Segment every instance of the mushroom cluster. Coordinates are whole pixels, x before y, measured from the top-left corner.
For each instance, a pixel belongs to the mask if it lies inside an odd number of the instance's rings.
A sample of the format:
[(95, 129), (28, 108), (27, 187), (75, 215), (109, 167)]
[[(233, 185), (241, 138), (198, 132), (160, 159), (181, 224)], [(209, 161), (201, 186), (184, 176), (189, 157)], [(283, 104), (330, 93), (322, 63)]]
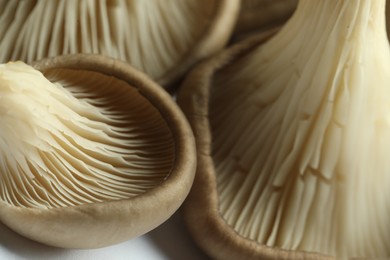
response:
[[(49, 245), (67, 248), (93, 248), (107, 246), (144, 234), (167, 220), (184, 203), (184, 215), (193, 239), (212, 257), (220, 259), (309, 259), (386, 258), (390, 256), (390, 164), (387, 157), (390, 152), (390, 47), (387, 33), (386, 0), (214, 0), (210, 1), (188, 0), (0, 0), (0, 64), (0, 100), (0, 221), (24, 236)], [(180, 108), (163, 88), (178, 87), (184, 77), (177, 98)], [(230, 41), (232, 47), (220, 51)], [(260, 34), (247, 38), (253, 31)]]
[[(25, 236), (46, 244), (62, 247), (86, 248), (107, 246), (145, 233), (162, 223), (176, 211), (188, 194), (195, 172), (196, 161), (193, 134), (184, 116), (171, 97), (152, 81), (149, 77), (165, 88), (172, 87), (192, 65), (222, 48), (228, 41), (238, 14), (240, 0), (205, 1), (157, 0), (150, 1), (136, 0), (32, 0), (14, 1), (0, 0), (0, 64), (0, 97), (0, 221)], [(20, 61), (34, 64), (32, 67)]]

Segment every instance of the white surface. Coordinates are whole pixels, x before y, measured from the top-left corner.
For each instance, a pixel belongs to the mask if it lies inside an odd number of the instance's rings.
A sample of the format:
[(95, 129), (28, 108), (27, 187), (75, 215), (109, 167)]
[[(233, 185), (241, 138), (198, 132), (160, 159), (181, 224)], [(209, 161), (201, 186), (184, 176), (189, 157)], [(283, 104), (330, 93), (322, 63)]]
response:
[(25, 238), (19, 235), (0, 223), (0, 260), (38, 259), (43, 260), (47, 259), (54, 260), (74, 260), (83, 259), (104, 260), (139, 259), (153, 260), (168, 259), (179, 260), (183, 259), (188, 260), (201, 260), (207, 258), (195, 245), (188, 234), (183, 223), (180, 213), (176, 213), (175, 215), (162, 225), (145, 235), (141, 237), (112, 246), (100, 249), (86, 250), (74, 250), (51, 247), (40, 244)]

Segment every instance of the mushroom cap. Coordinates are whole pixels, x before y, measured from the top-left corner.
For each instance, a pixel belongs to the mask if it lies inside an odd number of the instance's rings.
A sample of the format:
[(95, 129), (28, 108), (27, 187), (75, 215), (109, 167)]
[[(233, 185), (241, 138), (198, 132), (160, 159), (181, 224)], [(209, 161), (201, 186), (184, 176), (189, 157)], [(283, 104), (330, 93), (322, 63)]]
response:
[[(88, 132), (88, 127), (72, 128), (71, 123), (74, 117), (64, 120), (69, 128), (86, 139), (74, 142), (59, 141), (53, 152), (46, 147), (38, 154), (53, 154), (58, 157), (59, 161), (45, 161), (48, 170), (40, 172), (37, 168), (23, 177), (25, 186), (31, 185), (33, 191), (28, 192), (21, 190), (21, 186), (9, 185), (2, 186), (0, 198), (0, 221), (15, 231), (31, 239), (53, 246), (68, 248), (95, 248), (111, 245), (143, 234), (156, 227), (169, 218), (181, 205), (188, 193), (193, 181), (196, 165), (195, 147), (192, 131), (180, 110), (169, 95), (143, 73), (120, 61), (96, 55), (81, 55), (66, 55), (33, 63), (34, 68), (42, 72), (49, 81), (59, 83), (80, 101), (101, 108), (114, 123), (106, 123), (93, 113), (93, 108), (87, 111), (81, 111), (79, 115), (92, 118), (91, 126), (105, 130)], [(105, 132), (112, 137), (116, 134), (105, 129), (110, 127), (117, 130), (118, 137), (115, 143), (96, 135)], [(7, 172), (0, 172), (2, 179), (15, 179), (26, 171), (14, 172), (10, 178)], [(31, 203), (27, 203), (20, 199), (13, 199), (8, 194), (16, 194), (27, 197)], [(33, 159), (28, 157), (30, 149), (26, 149), (25, 160), (33, 164)], [(41, 139), (38, 134), (28, 142), (33, 143), (35, 139)], [(103, 152), (105, 147), (113, 154), (107, 155)], [(69, 192), (61, 191), (61, 185), (68, 188)], [(65, 127), (59, 134), (67, 135)], [(87, 146), (89, 140), (97, 146)], [(56, 107), (51, 107), (48, 111), (55, 111)], [(60, 161), (63, 162), (63, 167), (58, 166)], [(49, 166), (54, 164), (57, 162), (57, 167)], [(41, 184), (35, 185), (36, 180)], [(43, 121), (46, 114), (42, 114)], [(98, 176), (94, 176), (92, 169)], [(42, 186), (44, 191), (40, 193)]]
[(193, 0), (187, 1), (167, 0), (163, 1), (157, 0), (144, 1), (140, 0), (118, 0), (92, 1), (88, 0), (74, 1), (44, 0), (8, 1), (0, 1), (0, 62), (7, 62), (13, 60), (21, 60), (28, 62), (58, 55), (82, 53), (91, 53), (100, 54), (129, 62), (134, 67), (146, 73), (164, 87), (169, 87), (182, 77), (185, 72), (198, 61), (214, 53), (223, 47), (230, 38), (238, 13), (240, 0), (203, 1)]
[(390, 167), (388, 158), (390, 143), (390, 92), (388, 87), (390, 66), (390, 51), (384, 25), (384, 1), (321, 1), (301, 0), (296, 13), (280, 32), (267, 42), (262, 42), (266, 36), (247, 40), (202, 63), (192, 71), (184, 82), (178, 100), (193, 128), (197, 143), (198, 161), (197, 175), (193, 187), (184, 207), (185, 216), (188, 226), (196, 241), (212, 256), (219, 259), (326, 259), (330, 257), (314, 253), (318, 252), (338, 258), (359, 257), (388, 257), (390, 253), (389, 197)]
[(215, 74), (227, 67), (252, 51), (267, 40), (274, 34), (276, 30), (270, 30), (249, 38), (244, 41), (234, 45), (228, 49), (196, 66), (188, 75), (181, 86), (178, 98), (178, 103), (187, 117), (194, 132), (197, 150), (197, 168), (194, 182), (191, 191), (183, 205), (183, 212), (186, 225), (196, 243), (213, 258), (218, 259), (293, 259), (334, 259), (331, 257), (311, 252), (293, 251), (270, 247), (260, 244), (256, 241), (245, 237), (236, 232), (226, 221), (223, 217), (220, 210), (220, 200), (215, 167), (212, 154), (213, 144), (209, 115), (210, 105), (210, 98)]

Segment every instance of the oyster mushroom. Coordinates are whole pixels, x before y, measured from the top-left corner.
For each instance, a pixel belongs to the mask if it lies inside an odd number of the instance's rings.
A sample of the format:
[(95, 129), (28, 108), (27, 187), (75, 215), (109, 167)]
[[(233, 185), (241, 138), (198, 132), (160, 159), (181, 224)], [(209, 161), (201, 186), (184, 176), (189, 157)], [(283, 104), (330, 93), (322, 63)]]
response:
[(22, 235), (45, 244), (68, 248), (90, 248), (107, 246), (141, 235), (156, 227), (171, 216), (181, 204), (187, 195), (192, 184), (196, 163), (192, 132), (184, 117), (169, 95), (142, 73), (119, 61), (92, 55), (71, 55), (40, 61), (32, 67), (21, 62), (13, 62), (0, 65), (0, 221)]
[(0, 0), (0, 62), (7, 62), (13, 60), (21, 60), (29, 62), (46, 57), (51, 57), (64, 54), (87, 53), (94, 53), (101, 54), (126, 61), (136, 68), (145, 72), (163, 86), (169, 86), (199, 60), (208, 56), (223, 47), (228, 40), (233, 29), (239, 8), (239, 0), (206, 1), (192, 0), (181, 1), (175, 0), (104, 0), (100, 1), (88, 0), (32, 0), (14, 1)]
[(194, 185), (185, 206), (185, 214), (189, 228), (195, 239), (212, 257), (220, 259), (303, 259), (388, 258), (390, 254), (390, 163), (388, 159), (390, 144), (390, 53), (385, 24), (385, 0), (340, 1), (336, 0), (300, 0), (295, 14), (279, 32), (265, 43), (264, 38), (252, 38), (233, 47), (194, 69), (185, 81), (178, 101), (191, 122), (196, 138), (199, 164)]

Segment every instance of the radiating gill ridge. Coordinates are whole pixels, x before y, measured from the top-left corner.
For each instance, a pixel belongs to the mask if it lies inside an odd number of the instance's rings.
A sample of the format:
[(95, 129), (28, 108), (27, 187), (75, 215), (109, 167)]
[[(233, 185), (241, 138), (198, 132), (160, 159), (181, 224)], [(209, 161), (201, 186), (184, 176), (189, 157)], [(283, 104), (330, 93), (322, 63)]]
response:
[(202, 35), (204, 28), (208, 25), (217, 5), (216, 1), (207, 2), (195, 0), (90, 0), (68, 0), (64, 1), (56, 0), (32, 0), (16, 1), (0, 0), (0, 62), (5, 62), (19, 60), (30, 62), (46, 57), (52, 57), (65, 54), (88, 53), (97, 53), (129, 62), (135, 67), (145, 72), (155, 79), (165, 76), (175, 65), (183, 59)]
[(64, 69), (48, 70), (44, 77), (40, 72), (21, 62), (0, 65), (0, 198), (10, 204), (19, 207), (32, 207), (45, 208), (62, 207), (129, 198), (139, 195), (161, 183), (167, 178), (173, 165), (174, 143), (169, 128), (156, 108), (133, 87), (118, 79), (95, 72)]
[(353, 257), (388, 257), (390, 253), (390, 162), (388, 157), (390, 153), (390, 52), (384, 24), (384, 1), (372, 1), (300, 0), (297, 12), (285, 27), (271, 40), (222, 70), (215, 76), (210, 103), (210, 121), (213, 140), (212, 153), (218, 185), (219, 207), (222, 216), (231, 227), (243, 237), (271, 247), (322, 253), (342, 258)]

